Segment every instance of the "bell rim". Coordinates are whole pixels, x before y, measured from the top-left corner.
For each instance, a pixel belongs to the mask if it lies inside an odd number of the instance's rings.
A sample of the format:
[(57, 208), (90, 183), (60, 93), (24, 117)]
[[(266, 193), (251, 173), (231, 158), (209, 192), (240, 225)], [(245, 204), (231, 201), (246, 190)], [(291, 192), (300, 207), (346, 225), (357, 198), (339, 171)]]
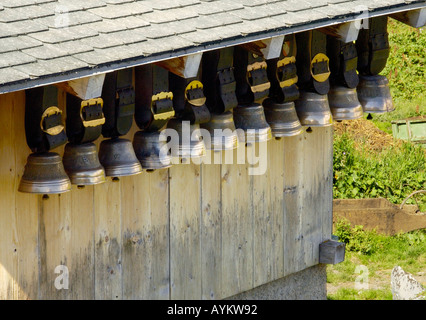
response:
[[(206, 143), (206, 148), (207, 150), (218, 151), (235, 150), (238, 146), (238, 137), (237, 133), (235, 133), (230, 136), (226, 136), (214, 137), (214, 135), (210, 145), (209, 147)], [(218, 140), (220, 139), (219, 138), (225, 138), (223, 139)]]
[(71, 191), (72, 188), (70, 179), (63, 178), (65, 179), (59, 179), (54, 181), (50, 181), (42, 182), (43, 181), (35, 182), (26, 182), (21, 179), (18, 189), (19, 192), (27, 193), (40, 194), (58, 194), (67, 192)]
[(139, 161), (136, 163), (130, 165), (128, 164), (120, 166), (114, 166), (110, 168), (104, 166), (105, 174), (106, 177), (118, 177), (136, 175), (142, 173), (143, 170), (141, 165)]
[(248, 132), (244, 130), (242, 134), (241, 135), (239, 140), (246, 143), (255, 143), (266, 142), (272, 139), (272, 131), (270, 127), (261, 130), (257, 129), (256, 128), (257, 133), (253, 134)]
[[(71, 181), (71, 184), (78, 185), (94, 185), (98, 184), (103, 183), (106, 181), (104, 168), (89, 171), (85, 170), (86, 171), (76, 171), (71, 173), (67, 173)], [(91, 175), (87, 175), (88, 172), (93, 174)]]
[(291, 130), (286, 130), (283, 128), (271, 128), (273, 137), (287, 137), (296, 136), (302, 133), (303, 132), (303, 128), (302, 125), (300, 125)]

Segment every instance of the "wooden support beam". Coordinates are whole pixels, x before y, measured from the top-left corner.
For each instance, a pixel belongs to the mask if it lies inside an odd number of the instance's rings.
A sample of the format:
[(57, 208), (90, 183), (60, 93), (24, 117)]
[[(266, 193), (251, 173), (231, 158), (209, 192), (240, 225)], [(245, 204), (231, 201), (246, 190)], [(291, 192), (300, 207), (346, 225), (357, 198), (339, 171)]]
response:
[(60, 88), (68, 93), (78, 97), (83, 100), (86, 100), (100, 97), (102, 93), (102, 89), (105, 77), (105, 74), (96, 75), (79, 79), (67, 81), (55, 84), (56, 87)]
[(346, 43), (354, 41), (358, 38), (358, 35), (361, 24), (361, 20), (355, 20), (353, 21), (347, 22), (339, 24), (329, 26), (321, 28), (319, 28), (320, 31), (328, 35), (330, 35)]
[(336, 264), (344, 261), (345, 255), (345, 244), (334, 240), (328, 240), (320, 244), (319, 253), (319, 261), (320, 263), (329, 264)]
[(202, 53), (191, 54), (186, 56), (180, 57), (175, 58), (157, 62), (155, 64), (160, 66), (175, 74), (184, 78), (191, 78), (196, 77), (201, 63)]
[(283, 46), (284, 36), (278, 36), (270, 38), (256, 41), (248, 43), (242, 44), (240, 45), (247, 50), (260, 56), (263, 56), (265, 60), (273, 59), (279, 57)]
[(392, 18), (402, 22), (408, 25), (413, 27), (418, 28), (422, 27), (426, 25), (426, 8), (422, 8), (420, 9), (412, 10), (408, 11), (395, 13), (390, 15)]

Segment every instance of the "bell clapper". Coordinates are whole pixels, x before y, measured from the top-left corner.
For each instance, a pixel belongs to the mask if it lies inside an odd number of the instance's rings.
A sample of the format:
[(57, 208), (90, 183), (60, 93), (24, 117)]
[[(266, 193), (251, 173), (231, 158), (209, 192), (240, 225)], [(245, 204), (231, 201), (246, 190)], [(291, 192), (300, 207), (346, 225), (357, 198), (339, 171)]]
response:
[(42, 199), (44, 200), (48, 200), (49, 199), (49, 195), (47, 194), (43, 194)]
[(312, 133), (313, 131), (311, 127), (308, 127), (306, 130), (307, 133)]
[(372, 113), (369, 113), (366, 119), (368, 120), (372, 120), (373, 118), (371, 114)]
[(114, 182), (118, 182), (120, 180), (119, 177), (112, 177), (112, 181)]
[(78, 185), (77, 188), (79, 189), (83, 189), (86, 187), (83, 185)]
[(275, 140), (279, 141), (280, 140), (283, 138), (279, 137), (275, 137)]

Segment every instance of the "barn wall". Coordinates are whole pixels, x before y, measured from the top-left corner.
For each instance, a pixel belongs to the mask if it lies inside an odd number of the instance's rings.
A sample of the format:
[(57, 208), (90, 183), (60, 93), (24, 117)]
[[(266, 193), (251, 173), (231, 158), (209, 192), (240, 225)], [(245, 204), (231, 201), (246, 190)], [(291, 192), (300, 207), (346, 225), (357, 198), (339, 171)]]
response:
[[(267, 169), (264, 175), (249, 175), (250, 164), (185, 164), (121, 179), (79, 189), (74, 185), (71, 192), (47, 197), (16, 192), (30, 150), (26, 145), (24, 127), (25, 95), (23, 91), (0, 95), (0, 256), (0, 299), (223, 299), (269, 283), (318, 264), (319, 244), (332, 236), (332, 128), (315, 128), (312, 133), (267, 142)], [(64, 269), (65, 265), (69, 272), (68, 289), (57, 290), (54, 283), (63, 285)], [(65, 108), (65, 94), (59, 92), (60, 108)], [(127, 137), (131, 139), (138, 128), (134, 125)], [(53, 151), (62, 154), (63, 147)]]

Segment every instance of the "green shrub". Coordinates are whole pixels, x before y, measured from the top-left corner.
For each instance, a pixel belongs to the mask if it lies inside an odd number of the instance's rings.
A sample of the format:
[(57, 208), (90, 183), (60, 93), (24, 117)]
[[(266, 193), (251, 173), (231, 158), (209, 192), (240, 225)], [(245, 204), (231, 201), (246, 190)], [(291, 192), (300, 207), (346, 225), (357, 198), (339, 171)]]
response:
[[(359, 143), (356, 147), (355, 143), (347, 133), (335, 136), (334, 145), (333, 170), (334, 174), (333, 185), (333, 194), (334, 198), (369, 198), (384, 197), (396, 204), (400, 204), (408, 195), (417, 190), (424, 189), (426, 185), (426, 159), (424, 149), (420, 146), (414, 145), (408, 142), (384, 148), (381, 152), (377, 153), (367, 149), (363, 143)], [(413, 203), (411, 199), (406, 203)]]

